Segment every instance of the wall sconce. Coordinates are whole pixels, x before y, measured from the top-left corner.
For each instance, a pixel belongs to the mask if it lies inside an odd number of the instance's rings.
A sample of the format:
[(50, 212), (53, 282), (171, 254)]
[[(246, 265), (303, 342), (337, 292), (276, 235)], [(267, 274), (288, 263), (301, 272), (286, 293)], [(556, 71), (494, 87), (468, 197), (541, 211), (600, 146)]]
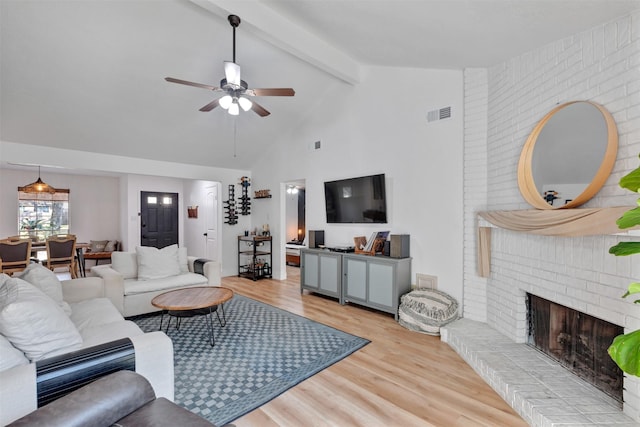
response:
[(198, 206), (188, 206), (187, 208), (188, 214), (188, 218), (198, 218)]

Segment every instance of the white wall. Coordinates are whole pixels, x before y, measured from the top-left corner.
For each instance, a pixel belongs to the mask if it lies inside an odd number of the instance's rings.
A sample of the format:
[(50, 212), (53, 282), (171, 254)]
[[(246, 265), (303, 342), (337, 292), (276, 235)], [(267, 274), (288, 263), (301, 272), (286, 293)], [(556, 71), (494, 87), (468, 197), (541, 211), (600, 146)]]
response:
[[(529, 209), (517, 187), (517, 162), (526, 138), (539, 119), (559, 103), (576, 100), (590, 100), (602, 104), (613, 114), (619, 133), (619, 151), (613, 172), (598, 195), (583, 207), (635, 206), (636, 196), (618, 187), (619, 178), (639, 165), (640, 139), (640, 11), (556, 42), (489, 69), (484, 81), (476, 70), (469, 70), (466, 91), (476, 90), (481, 93), (488, 86), (488, 119), (486, 153), (469, 137), (464, 143), (468, 160), (477, 155), (474, 167), (485, 154), (487, 159), (487, 202), (465, 198), (466, 215), (481, 209), (496, 210)], [(594, 236), (575, 238), (535, 236), (493, 228), (491, 276), (486, 282), (486, 303), (481, 297), (475, 302), (465, 299), (465, 315), (481, 318), (481, 312), (485, 311), (488, 324), (518, 342), (525, 341), (526, 325), (525, 293), (530, 292), (624, 327), (627, 332), (640, 328), (640, 309), (631, 301), (620, 298), (629, 283), (640, 278), (640, 259), (631, 257), (615, 257), (608, 254), (609, 247), (620, 241), (634, 239), (617, 236)], [(624, 412), (640, 421), (640, 384), (636, 376), (625, 379)], [(476, 280), (473, 261), (465, 259), (465, 292), (481, 293), (482, 280)], [(465, 183), (484, 178), (484, 174), (475, 167), (466, 170)], [(481, 134), (483, 128), (479, 123), (474, 129)], [(481, 114), (482, 106), (474, 110)]]
[[(92, 240), (121, 240), (119, 211), (120, 207), (119, 190), (119, 179), (115, 177), (61, 174), (57, 173), (43, 172), (41, 176), (42, 180), (56, 188), (65, 188), (70, 190), (69, 199), (69, 210), (70, 232), (77, 235), (78, 241), (85, 242)], [(35, 181), (39, 175), (36, 167), (31, 170), (0, 169), (0, 229), (0, 237), (18, 234), (18, 204), (17, 187), (25, 185)]]
[[(462, 300), (462, 144), (463, 134), (462, 71), (403, 69), (375, 67), (368, 69), (361, 84), (354, 86), (343, 85), (337, 90), (329, 89), (317, 106), (309, 106), (308, 120), (303, 126), (294, 127), (282, 136), (278, 149), (272, 150), (256, 161), (252, 168), (254, 182), (258, 188), (271, 188), (275, 198), (255, 204), (254, 223), (268, 222), (279, 227), (275, 219), (284, 208), (284, 186), (279, 193), (280, 183), (304, 178), (306, 190), (306, 225), (308, 230), (325, 229), (325, 243), (329, 245), (353, 245), (353, 236), (369, 236), (373, 231), (388, 230), (395, 234), (411, 234), (412, 278), (417, 273), (437, 275), (439, 288)], [(326, 224), (323, 181), (372, 174), (386, 173), (389, 224)], [(452, 119), (428, 123), (426, 117), (428, 111), (446, 106), (452, 106)], [(282, 247), (283, 229), (272, 230), (275, 247)], [(282, 273), (284, 262), (281, 252), (274, 261), (276, 276)], [(321, 150), (312, 150), (311, 145), (320, 139)]]

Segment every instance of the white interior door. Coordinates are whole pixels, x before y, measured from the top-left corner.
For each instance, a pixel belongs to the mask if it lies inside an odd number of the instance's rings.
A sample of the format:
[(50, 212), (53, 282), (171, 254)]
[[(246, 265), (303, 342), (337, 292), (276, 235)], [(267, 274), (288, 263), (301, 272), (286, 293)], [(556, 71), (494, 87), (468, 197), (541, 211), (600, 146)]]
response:
[(212, 260), (218, 260), (218, 201), (217, 199), (218, 195), (218, 190), (217, 185), (206, 188), (205, 203), (205, 215), (206, 229), (205, 233), (206, 239), (206, 258)]

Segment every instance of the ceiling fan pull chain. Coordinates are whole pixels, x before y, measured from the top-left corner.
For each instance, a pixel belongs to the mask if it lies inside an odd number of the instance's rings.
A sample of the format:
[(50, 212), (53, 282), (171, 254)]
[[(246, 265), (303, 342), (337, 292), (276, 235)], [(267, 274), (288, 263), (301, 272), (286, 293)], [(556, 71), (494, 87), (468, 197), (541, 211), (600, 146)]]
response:
[(236, 158), (237, 156), (237, 121), (235, 117), (233, 118), (234, 124), (234, 150), (233, 157)]

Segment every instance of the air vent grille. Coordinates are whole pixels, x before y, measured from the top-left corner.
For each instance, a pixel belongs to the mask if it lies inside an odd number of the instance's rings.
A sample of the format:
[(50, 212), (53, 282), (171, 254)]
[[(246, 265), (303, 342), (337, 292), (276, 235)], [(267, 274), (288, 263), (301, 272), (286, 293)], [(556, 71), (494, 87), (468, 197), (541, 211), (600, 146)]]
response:
[(446, 119), (451, 117), (451, 106), (447, 106), (449, 107), (446, 107), (430, 111), (427, 114), (427, 121), (430, 122)]

